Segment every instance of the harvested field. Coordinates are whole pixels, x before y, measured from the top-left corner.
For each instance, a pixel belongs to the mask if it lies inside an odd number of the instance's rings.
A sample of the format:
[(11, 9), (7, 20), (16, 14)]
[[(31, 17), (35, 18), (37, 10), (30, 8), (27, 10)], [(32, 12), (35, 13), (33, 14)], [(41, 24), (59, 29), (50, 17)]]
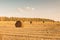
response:
[[(21, 27), (21, 28), (16, 28), (15, 26), (13, 26), (16, 23), (11, 21), (11, 22), (4, 22), (4, 23), (3, 22), (0, 22), (0, 40), (60, 40), (60, 23), (55, 22), (55, 23), (40, 23), (40, 24), (38, 23), (37, 24), (30, 24), (30, 27), (28, 23), (23, 24), (24, 27)], [(26, 28), (25, 26), (27, 26)], [(4, 23), (5, 23), (5, 24)], [(27, 25), (26, 25), (27, 24)], [(9, 25), (10, 25), (10, 26)], [(28, 26), (27, 26), (28, 25)]]

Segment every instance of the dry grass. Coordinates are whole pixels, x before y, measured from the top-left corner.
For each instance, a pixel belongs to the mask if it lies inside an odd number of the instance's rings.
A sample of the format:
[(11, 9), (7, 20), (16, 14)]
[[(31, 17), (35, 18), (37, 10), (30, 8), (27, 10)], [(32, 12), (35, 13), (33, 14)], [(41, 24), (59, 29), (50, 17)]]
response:
[(16, 28), (15, 25), (15, 21), (0, 21), (0, 40), (60, 40), (60, 23), (56, 22), (52, 23), (54, 22), (44, 22), (46, 23), (40, 22), (34, 22), (31, 24), (30, 25), (29, 21), (25, 22), (24, 21), (22, 25), (24, 26), (21, 28)]

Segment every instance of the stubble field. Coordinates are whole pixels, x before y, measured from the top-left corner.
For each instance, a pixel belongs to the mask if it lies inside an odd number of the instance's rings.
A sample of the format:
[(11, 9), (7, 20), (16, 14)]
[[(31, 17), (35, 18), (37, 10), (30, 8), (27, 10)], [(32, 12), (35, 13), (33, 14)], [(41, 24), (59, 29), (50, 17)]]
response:
[(38, 22), (34, 22), (31, 24), (27, 21), (28, 22), (24, 22), (23, 21), (22, 26), (21, 28), (16, 28), (15, 25), (16, 22), (14, 21), (0, 21), (0, 40), (60, 40), (60, 23), (58, 22), (44, 22), (46, 23)]

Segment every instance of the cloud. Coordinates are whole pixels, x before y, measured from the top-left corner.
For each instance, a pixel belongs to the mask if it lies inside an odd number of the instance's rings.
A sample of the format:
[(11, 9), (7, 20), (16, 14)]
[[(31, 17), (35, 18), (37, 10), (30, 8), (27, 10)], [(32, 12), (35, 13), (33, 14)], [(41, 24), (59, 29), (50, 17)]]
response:
[(17, 10), (21, 13), (33, 13), (35, 9), (36, 8), (29, 7), (26, 7), (22, 8), (17, 8)]
[(32, 11), (36, 8), (27, 7), (25, 8), (28, 10)]

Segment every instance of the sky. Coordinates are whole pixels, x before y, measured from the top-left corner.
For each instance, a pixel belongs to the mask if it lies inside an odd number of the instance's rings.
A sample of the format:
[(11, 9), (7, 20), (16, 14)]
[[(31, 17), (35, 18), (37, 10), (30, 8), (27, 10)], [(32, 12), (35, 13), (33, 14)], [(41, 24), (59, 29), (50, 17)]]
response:
[(26, 17), (31, 18), (42, 18), (51, 19), (56, 21), (60, 21), (60, 0), (0, 0), (0, 16), (13, 17), (24, 17), (28, 18)]

